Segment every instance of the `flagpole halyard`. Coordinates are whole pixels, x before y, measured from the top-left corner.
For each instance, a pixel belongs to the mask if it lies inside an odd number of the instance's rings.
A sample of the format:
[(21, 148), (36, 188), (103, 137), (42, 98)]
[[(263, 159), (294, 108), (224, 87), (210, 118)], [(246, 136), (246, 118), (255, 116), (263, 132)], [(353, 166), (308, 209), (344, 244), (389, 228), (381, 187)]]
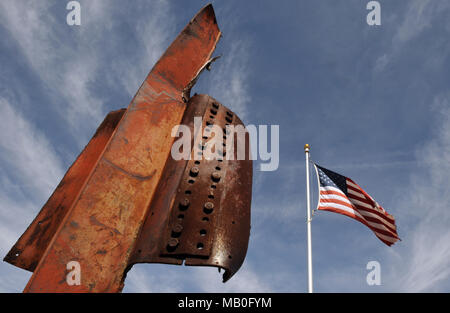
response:
[(310, 149), (309, 144), (305, 144), (304, 148), (306, 159), (306, 184), (307, 188), (306, 192), (307, 202), (307, 252), (308, 274), (308, 293), (313, 293), (313, 286), (312, 263), (312, 253), (311, 230), (311, 217), (310, 200), (309, 167), (309, 153)]

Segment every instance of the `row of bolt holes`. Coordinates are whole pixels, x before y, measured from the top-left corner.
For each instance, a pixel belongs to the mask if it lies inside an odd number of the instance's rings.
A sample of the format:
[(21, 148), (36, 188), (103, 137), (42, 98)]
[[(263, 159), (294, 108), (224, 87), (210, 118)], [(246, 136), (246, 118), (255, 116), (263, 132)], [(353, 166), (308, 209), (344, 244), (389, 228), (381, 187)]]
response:
[[(214, 206), (212, 202), (206, 202), (203, 210), (205, 214), (210, 214), (213, 212)], [(211, 114), (209, 118), (214, 119), (217, 113), (217, 109), (219, 109), (219, 105), (213, 102), (212, 106), (214, 107), (210, 109)], [(180, 203), (180, 211), (186, 210), (189, 205), (189, 200), (185, 198), (184, 203)], [(230, 122), (225, 124), (226, 126), (232, 122), (232, 118), (233, 114), (227, 110), (226, 122)], [(220, 178), (220, 173), (217, 172), (212, 174), (212, 178), (213, 182), (219, 182)], [(197, 167), (193, 167), (190, 172), (190, 176), (193, 177), (197, 176), (199, 171)], [(181, 230), (175, 230), (171, 233), (173, 238), (179, 237), (181, 233)], [(201, 242), (197, 242), (197, 249), (201, 250), (204, 248), (204, 244)], [(207, 232), (205, 229), (201, 229), (199, 233), (202, 237), (206, 236)], [(167, 248), (169, 251), (173, 251), (177, 247), (169, 244)], [(203, 222), (209, 222), (209, 218), (205, 215), (202, 219)], [(207, 126), (211, 125), (215, 122), (213, 120), (205, 122)], [(193, 184), (195, 181), (192, 177), (188, 181), (189, 184)], [(207, 195), (210, 200), (214, 199), (213, 193)], [(192, 194), (191, 190), (186, 190), (184, 194), (188, 195)], [(217, 188), (216, 184), (212, 183), (211, 188), (213, 190)], [(179, 220), (184, 218), (184, 214), (179, 214), (178, 216)], [(222, 169), (217, 165), (214, 170), (220, 171)], [(225, 133), (222, 139), (226, 140), (226, 129), (224, 129)], [(199, 165), (201, 161), (194, 161), (195, 165)], [(208, 139), (208, 136), (203, 136), (203, 139)], [(200, 144), (202, 149), (204, 148), (204, 144)], [(223, 156), (225, 156), (225, 152), (223, 150)], [(217, 161), (222, 162), (222, 160), (220, 159)], [(226, 143), (223, 143), (224, 148)], [(232, 224), (236, 223), (233, 220)], [(210, 130), (207, 128), (208, 132)], [(228, 257), (231, 259), (231, 256)]]
[[(210, 120), (206, 122), (206, 126), (212, 126), (214, 123), (214, 119), (217, 114), (219, 108), (219, 104), (213, 103), (212, 106), (214, 107), (210, 109), (210, 111), (211, 115), (209, 116), (211, 120)], [(229, 126), (233, 119), (233, 115), (230, 111), (226, 111), (225, 121), (226, 120), (225, 126)], [(226, 142), (227, 136), (226, 137), (227, 132), (226, 128), (227, 127), (223, 128), (224, 133), (223, 138), (224, 139), (223, 146), (225, 150), (226, 145), (225, 140)], [(207, 132), (210, 132), (210, 129), (208, 127), (204, 130)], [(206, 136), (203, 136), (204, 141), (205, 140), (209, 138)], [(226, 155), (225, 151), (222, 151), (222, 156)], [(203, 144), (201, 148), (205, 147), (203, 146)]]

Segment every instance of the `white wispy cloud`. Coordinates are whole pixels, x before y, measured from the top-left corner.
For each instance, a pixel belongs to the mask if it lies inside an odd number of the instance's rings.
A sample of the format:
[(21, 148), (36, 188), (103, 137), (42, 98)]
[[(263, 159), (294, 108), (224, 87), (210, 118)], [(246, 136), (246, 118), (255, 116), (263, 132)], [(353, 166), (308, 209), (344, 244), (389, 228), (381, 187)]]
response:
[(247, 117), (248, 109), (251, 99), (248, 89), (248, 76), (247, 71), (250, 69), (246, 66), (248, 55), (248, 43), (240, 40), (237, 40), (231, 44), (230, 50), (227, 50), (223, 57), (217, 61), (218, 65), (213, 70), (212, 78), (210, 82), (210, 95), (223, 103), (236, 113), (244, 123)]
[[(107, 100), (95, 86), (100, 86), (116, 91), (118, 87), (124, 89), (131, 99), (145, 78), (149, 70), (167, 46), (172, 27), (170, 5), (168, 1), (139, 1), (134, 8), (138, 7), (152, 14), (147, 16), (136, 14), (131, 29), (136, 40), (132, 42), (121, 34), (117, 34), (119, 16), (122, 11), (119, 2), (110, 3), (106, 1), (81, 1), (81, 26), (69, 27), (66, 23), (65, 16), (69, 11), (60, 10), (55, 15), (53, 2), (8, 1), (0, 2), (0, 19), (2, 24), (10, 33), (20, 47), (20, 52), (25, 56), (31, 67), (46, 86), (52, 101), (53, 110), (59, 112), (71, 130), (80, 147), (84, 145), (95, 128), (102, 120), (108, 108)], [(136, 46), (131, 55), (127, 55), (111, 60), (106, 57), (112, 54), (107, 49), (121, 49), (120, 45), (132, 45)], [(119, 106), (126, 107), (129, 103), (124, 103)]]
[(95, 78), (99, 55), (88, 50), (92, 36), (80, 36), (77, 42), (63, 30), (68, 26), (65, 22), (65, 15), (57, 16), (51, 13), (52, 2), (2, 1), (0, 15), (2, 23), (20, 47), (20, 51), (27, 59), (31, 67), (47, 87), (56, 105), (55, 110), (61, 113), (68, 124), (82, 137), (81, 142), (86, 139), (85, 129), (86, 125), (98, 123), (102, 117), (102, 101), (90, 89), (90, 84)]
[(394, 287), (398, 290), (415, 292), (448, 291), (450, 276), (450, 228), (450, 211), (448, 207), (450, 196), (448, 192), (448, 174), (450, 170), (450, 94), (435, 97), (434, 105), (437, 111), (436, 118), (436, 137), (432, 138), (426, 145), (417, 150), (417, 158), (426, 164), (424, 170), (411, 176), (411, 183), (402, 201), (402, 209), (417, 218), (417, 224), (407, 230), (405, 237), (406, 248), (401, 258), (395, 257), (398, 266), (392, 271), (396, 281)]
[[(404, 240), (391, 254), (389, 274), (391, 278), (388, 288), (394, 291), (419, 292), (448, 291), (450, 287), (448, 283), (450, 276), (450, 232), (448, 226), (450, 222), (450, 212), (447, 207), (450, 202), (447, 177), (450, 169), (450, 95), (447, 91), (429, 100), (430, 105), (434, 110), (430, 115), (430, 125), (435, 125), (433, 137), (429, 138), (427, 144), (417, 147), (415, 158), (416, 165), (420, 165), (410, 177), (410, 183), (401, 190), (399, 199), (396, 205), (401, 213), (400, 219), (403, 219), (402, 236)], [(446, 1), (416, 0), (408, 3), (407, 9), (403, 12), (402, 19), (392, 38), (392, 44), (389, 50), (378, 59), (375, 67), (376, 71), (384, 70), (395, 57), (408, 54), (409, 43), (411, 43), (428, 30), (437, 26), (437, 30), (449, 33), (450, 27), (442, 27), (442, 13), (450, 11), (450, 3)], [(432, 48), (427, 54), (424, 62), (425, 66), (434, 70), (439, 70), (443, 61), (448, 55), (448, 45), (437, 39)]]
[[(450, 3), (446, 1), (419, 0), (409, 1), (405, 11), (402, 15), (402, 21), (393, 34), (392, 38), (392, 42), (389, 50), (382, 54), (375, 62), (374, 71), (376, 72), (380, 72), (386, 69), (393, 59), (402, 53), (402, 51), (406, 44), (421, 34), (428, 29), (432, 27), (437, 15), (450, 9)], [(392, 17), (389, 19), (391, 23), (397, 23), (397, 17)]]
[[(151, 12), (151, 16), (140, 17), (133, 21), (132, 30), (136, 40), (133, 44), (135, 47), (133, 56), (114, 59), (111, 69), (112, 75), (106, 78), (111, 80), (110, 84), (113, 85), (119, 83), (126, 91), (130, 97), (134, 96), (137, 90), (142, 83), (151, 68), (161, 56), (174, 38), (179, 30), (175, 29), (175, 19), (170, 2), (166, 0), (158, 0), (156, 1), (137, 1), (134, 8), (138, 11), (143, 12)], [(128, 106), (127, 102), (124, 106)]]
[[(0, 161), (1, 165), (0, 174), (0, 255), (4, 256), (26, 228), (64, 174), (60, 159), (46, 137), (16, 109), (14, 105), (0, 97), (0, 109), (2, 113), (3, 120), (0, 124)], [(0, 284), (0, 291), (21, 291), (25, 285), (31, 273), (18, 269), (14, 269), (4, 262), (0, 268), (1, 277)]]
[(62, 177), (64, 172), (60, 161), (53, 148), (43, 134), (17, 112), (9, 102), (4, 99), (0, 98), (0, 106), (4, 119), (0, 126), (0, 158), (2, 166), (0, 170), (1, 174), (0, 208), (1, 244), (2, 253), (12, 245), (34, 216), (32, 212), (36, 212), (50, 194)]
[[(252, 44), (252, 40), (241, 33), (236, 28), (236, 21), (237, 17), (231, 6), (225, 6), (215, 13), (218, 19), (218, 24), (224, 36), (220, 40), (215, 54), (222, 56), (212, 66), (211, 73), (203, 73), (204, 77), (203, 79), (208, 81), (204, 85), (200, 84), (203, 89), (198, 89), (198, 93), (207, 93), (214, 98), (235, 112), (244, 123), (248, 123), (248, 116), (249, 106), (252, 100), (249, 89), (249, 79), (251, 71), (248, 65)], [(226, 19), (222, 18), (223, 15)]]

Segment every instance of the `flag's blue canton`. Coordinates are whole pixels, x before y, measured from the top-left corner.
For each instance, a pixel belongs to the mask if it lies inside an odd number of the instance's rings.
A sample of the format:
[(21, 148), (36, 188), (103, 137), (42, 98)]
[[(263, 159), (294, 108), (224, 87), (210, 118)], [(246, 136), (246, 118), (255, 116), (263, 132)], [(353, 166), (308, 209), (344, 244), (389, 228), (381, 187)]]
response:
[(318, 170), (320, 185), (325, 187), (327, 186), (331, 186), (337, 188), (338, 188), (347, 195), (347, 190), (346, 177), (343, 176), (327, 169), (321, 167), (316, 164)]

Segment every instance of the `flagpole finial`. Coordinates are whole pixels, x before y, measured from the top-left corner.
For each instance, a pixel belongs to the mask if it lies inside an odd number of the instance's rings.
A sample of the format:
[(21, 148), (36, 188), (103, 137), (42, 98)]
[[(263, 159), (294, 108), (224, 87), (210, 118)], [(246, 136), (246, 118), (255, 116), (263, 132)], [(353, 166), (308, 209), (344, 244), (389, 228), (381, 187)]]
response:
[(305, 152), (309, 152), (309, 148), (310, 148), (309, 144), (305, 144), (304, 148)]

